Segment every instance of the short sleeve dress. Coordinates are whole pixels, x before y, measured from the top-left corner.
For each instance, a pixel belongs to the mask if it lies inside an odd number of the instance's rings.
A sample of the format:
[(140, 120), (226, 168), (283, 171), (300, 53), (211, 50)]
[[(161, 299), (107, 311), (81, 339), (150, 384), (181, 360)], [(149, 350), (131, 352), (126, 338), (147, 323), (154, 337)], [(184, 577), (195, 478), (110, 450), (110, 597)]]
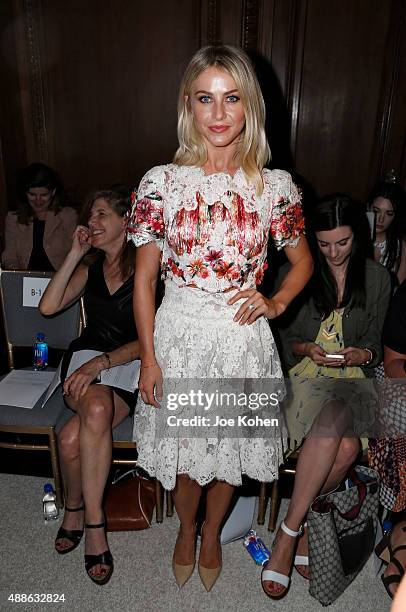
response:
[[(227, 302), (237, 291), (254, 288), (261, 283), (266, 266), (267, 244), (270, 233), (278, 249), (296, 245), (304, 229), (299, 193), (289, 174), (280, 170), (263, 170), (264, 191), (257, 197), (254, 185), (248, 182), (241, 168), (233, 176), (223, 173), (205, 175), (202, 168), (171, 164), (151, 169), (142, 180), (134, 204), (127, 237), (138, 247), (154, 240), (161, 251), (161, 271), (165, 284), (165, 296), (155, 318), (154, 339), (156, 357), (165, 380), (184, 379), (192, 381), (199, 379), (273, 379), (278, 381), (278, 397), (282, 400), (284, 389), (281, 365), (268, 320), (262, 316), (251, 325), (240, 325), (232, 320), (244, 299), (231, 306)], [(139, 464), (150, 474), (158, 478), (166, 489), (174, 489), (177, 474), (187, 474), (202, 486), (215, 479), (239, 486), (244, 475), (267, 483), (277, 478), (279, 465), (283, 460), (284, 439), (281, 427), (266, 435), (254, 437), (241, 427), (235, 437), (224, 437), (220, 427), (209, 427), (207, 437), (202, 427), (196, 437), (160, 436), (159, 422), (164, 416), (138, 398), (135, 414), (134, 437), (137, 444)]]

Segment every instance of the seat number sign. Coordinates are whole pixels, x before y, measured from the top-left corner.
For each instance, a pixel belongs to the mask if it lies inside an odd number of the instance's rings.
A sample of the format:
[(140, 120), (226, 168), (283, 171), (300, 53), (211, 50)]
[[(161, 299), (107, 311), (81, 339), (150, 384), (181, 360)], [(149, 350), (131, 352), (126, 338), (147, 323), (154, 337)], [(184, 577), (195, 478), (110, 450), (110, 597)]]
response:
[(38, 307), (39, 302), (47, 286), (51, 279), (49, 278), (45, 278), (23, 277), (23, 307)]

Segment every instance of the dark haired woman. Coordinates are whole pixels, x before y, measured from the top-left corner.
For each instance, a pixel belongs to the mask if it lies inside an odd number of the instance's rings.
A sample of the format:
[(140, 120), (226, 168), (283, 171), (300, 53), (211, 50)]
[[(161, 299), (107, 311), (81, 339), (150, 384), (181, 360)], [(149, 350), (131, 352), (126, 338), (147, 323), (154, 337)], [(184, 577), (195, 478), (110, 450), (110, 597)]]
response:
[(309, 240), (312, 245), (315, 267), (306, 300), (287, 329), (281, 331), (285, 359), (294, 388), (293, 404), (288, 409), (289, 436), (299, 443), (311, 431), (312, 435), (304, 441), (298, 461), (294, 489), (287, 514), (278, 531), (271, 558), (262, 574), (263, 589), (271, 598), (279, 598), (287, 593), (293, 561), (303, 577), (308, 577), (308, 556), (306, 530), (299, 540), (308, 508), (318, 494), (334, 489), (342, 480), (359, 453), (359, 440), (354, 437), (343, 437), (348, 430), (347, 408), (359, 407), (361, 400), (357, 395), (346, 397), (351, 405), (343, 404), (342, 389), (335, 393), (336, 386), (306, 384), (308, 379), (319, 377), (336, 378), (358, 378), (373, 377), (374, 367), (382, 358), (381, 333), (390, 295), (390, 280), (388, 272), (380, 265), (366, 258), (366, 244), (365, 217), (348, 196), (336, 195), (325, 199), (317, 205), (309, 221)]
[(5, 223), (5, 247), (2, 257), (2, 264), (4, 268), (13, 269), (52, 271), (59, 269), (71, 247), (73, 233), (77, 222), (75, 210), (69, 207), (63, 207), (60, 199), (62, 188), (61, 181), (54, 170), (42, 163), (33, 163), (22, 171), (18, 183), (18, 192), (20, 204), (16, 212), (8, 212)]
[[(99, 384), (92, 384), (102, 370), (129, 362), (138, 357), (138, 341), (132, 313), (132, 297), (134, 281), (134, 248), (126, 239), (127, 220), (131, 205), (131, 199), (120, 191), (98, 191), (90, 198), (81, 215), (88, 225), (79, 225), (75, 231), (72, 247), (60, 269), (49, 284), (40, 303), (40, 311), (46, 315), (54, 314), (84, 295), (87, 324), (80, 337), (72, 342), (63, 360), (61, 377), (64, 382), (65, 401), (75, 414), (64, 426), (58, 436), (59, 450), (65, 490), (65, 516), (54, 545), (58, 553), (65, 554), (77, 547), (83, 534), (83, 523), (86, 528), (86, 570), (90, 578), (98, 584), (104, 584), (110, 579), (113, 569), (113, 560), (107, 545), (102, 505), (102, 498), (111, 462), (112, 442), (111, 429), (118, 425), (135, 407), (135, 395), (131, 392)], [(91, 359), (65, 378), (72, 352), (85, 349), (100, 351), (102, 354)], [(82, 260), (92, 246), (95, 252)]]
[(397, 285), (406, 279), (406, 245), (404, 237), (405, 227), (406, 201), (405, 194), (400, 185), (394, 182), (382, 181), (377, 186), (370, 196), (369, 205), (370, 210), (375, 213), (376, 224), (375, 227), (375, 241), (374, 245), (375, 261), (385, 266), (393, 276), (394, 284)]

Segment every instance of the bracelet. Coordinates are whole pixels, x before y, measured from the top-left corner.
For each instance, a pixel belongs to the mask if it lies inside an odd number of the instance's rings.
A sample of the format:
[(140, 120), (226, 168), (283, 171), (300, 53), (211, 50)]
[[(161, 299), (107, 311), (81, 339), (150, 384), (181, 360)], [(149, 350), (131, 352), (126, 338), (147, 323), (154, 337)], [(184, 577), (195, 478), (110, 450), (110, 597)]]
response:
[(370, 356), (367, 360), (360, 364), (361, 365), (363, 366), (368, 365), (372, 362), (374, 358), (374, 354), (371, 349), (367, 348), (368, 347), (363, 347), (363, 350), (368, 352)]
[(111, 363), (110, 356), (108, 353), (104, 353), (103, 356), (107, 358), (108, 364), (107, 370), (108, 369), (112, 368), (111, 367)]
[(158, 366), (158, 363), (157, 362), (150, 364), (146, 364), (146, 365), (141, 362), (141, 368), (147, 368), (151, 367)]

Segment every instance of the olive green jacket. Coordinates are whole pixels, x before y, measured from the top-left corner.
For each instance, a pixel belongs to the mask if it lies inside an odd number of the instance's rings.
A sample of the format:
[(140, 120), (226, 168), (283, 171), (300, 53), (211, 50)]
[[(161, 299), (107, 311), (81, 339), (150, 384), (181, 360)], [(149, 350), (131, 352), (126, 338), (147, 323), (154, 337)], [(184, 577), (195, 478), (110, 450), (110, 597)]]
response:
[[(381, 338), (384, 320), (388, 307), (391, 294), (391, 287), (390, 276), (385, 267), (368, 259), (366, 265), (366, 305), (365, 309), (346, 307), (342, 319), (344, 344), (348, 347), (368, 348), (374, 352), (374, 359), (367, 365), (361, 366), (366, 377), (374, 377), (374, 369), (382, 360), (382, 343)], [(318, 334), (322, 318), (316, 308), (312, 297), (301, 305), (293, 304), (283, 317), (278, 328), (280, 336), (282, 355), (285, 367), (289, 369), (298, 363), (303, 357), (293, 353), (292, 348), (293, 342), (314, 342)]]

